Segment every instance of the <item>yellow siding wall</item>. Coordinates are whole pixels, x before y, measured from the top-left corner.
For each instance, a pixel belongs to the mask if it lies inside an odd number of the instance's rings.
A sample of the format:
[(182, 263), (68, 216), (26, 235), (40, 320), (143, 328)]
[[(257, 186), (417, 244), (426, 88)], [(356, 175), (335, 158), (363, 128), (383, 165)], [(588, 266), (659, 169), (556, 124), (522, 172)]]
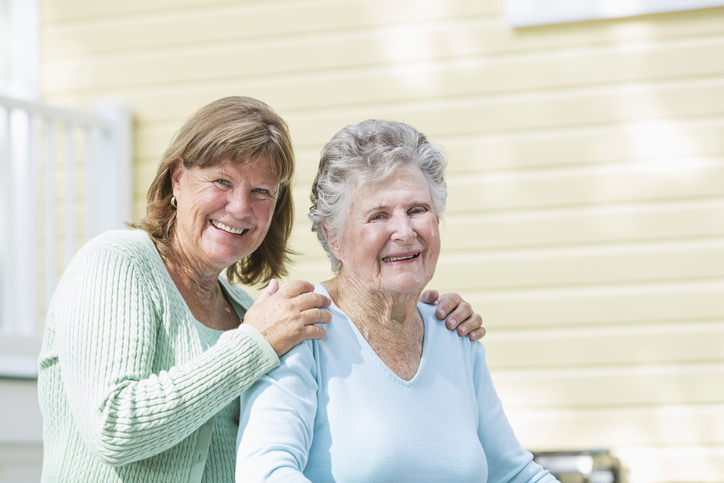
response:
[(243, 94), (266, 100), (289, 121), (298, 155), (297, 218), (294, 246), (301, 253), (292, 276), (318, 281), (329, 277), (328, 265), (305, 216), (319, 149), (339, 128), (373, 116), (409, 122), (446, 147), (449, 155), (449, 208), (443, 233), (443, 250), (433, 287), (462, 293), (485, 318), (490, 366), (510, 419), (525, 447), (536, 450), (610, 448), (624, 461), (631, 482), (724, 482), (724, 8), (514, 30), (502, 22), (503, 0), (372, 1), (306, 0), (229, 1), (175, 0), (45, 0), (43, 4), (43, 97), (52, 102), (84, 108), (100, 97), (116, 96), (136, 111), (136, 214), (142, 214), (145, 193), (158, 159), (174, 131), (198, 107), (221, 96)]

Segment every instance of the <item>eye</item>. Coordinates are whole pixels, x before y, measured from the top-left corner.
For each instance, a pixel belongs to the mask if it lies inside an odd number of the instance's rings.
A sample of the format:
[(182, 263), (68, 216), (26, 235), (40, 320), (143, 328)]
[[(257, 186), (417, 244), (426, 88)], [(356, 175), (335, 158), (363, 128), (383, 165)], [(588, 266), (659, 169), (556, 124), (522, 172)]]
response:
[(383, 213), (376, 213), (371, 216), (370, 215), (369, 221), (381, 221), (385, 219), (386, 217), (387, 216)]
[(427, 212), (427, 208), (422, 206), (417, 206), (419, 207), (414, 207), (409, 210), (408, 214), (412, 215), (419, 214), (423, 214)]
[(231, 186), (231, 182), (229, 180), (223, 179), (217, 179), (213, 182), (215, 183), (225, 187), (229, 187)]
[(256, 188), (252, 189), (252, 193), (258, 197), (261, 198), (274, 198), (276, 195), (270, 189), (259, 187), (260, 188)]

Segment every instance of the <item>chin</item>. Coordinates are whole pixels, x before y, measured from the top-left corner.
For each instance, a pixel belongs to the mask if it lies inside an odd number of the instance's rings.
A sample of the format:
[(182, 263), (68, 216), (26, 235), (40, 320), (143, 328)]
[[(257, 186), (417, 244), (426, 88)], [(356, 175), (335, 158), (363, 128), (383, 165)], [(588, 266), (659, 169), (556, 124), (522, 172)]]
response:
[(399, 294), (420, 293), (425, 289), (426, 283), (420, 283), (420, 281), (411, 282), (404, 283), (392, 283), (386, 286), (390, 292)]

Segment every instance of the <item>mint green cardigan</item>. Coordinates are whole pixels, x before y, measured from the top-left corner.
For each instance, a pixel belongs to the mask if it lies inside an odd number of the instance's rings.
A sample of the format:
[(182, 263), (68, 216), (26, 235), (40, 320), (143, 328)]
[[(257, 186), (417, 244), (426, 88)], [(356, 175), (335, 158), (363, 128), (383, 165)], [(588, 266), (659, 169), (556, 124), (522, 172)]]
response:
[[(239, 395), (255, 380), (280, 363), (273, 349), (256, 329), (242, 324), (239, 328), (225, 332), (210, 329), (195, 320), (168, 273), (154, 245), (146, 233), (140, 230), (108, 231), (83, 247), (68, 266), (50, 302), (39, 364), (38, 391), (43, 420), (44, 454), (42, 482), (172, 482), (234, 482), (235, 448), (239, 414)], [(253, 301), (248, 294), (220, 278), (221, 283), (240, 318)]]

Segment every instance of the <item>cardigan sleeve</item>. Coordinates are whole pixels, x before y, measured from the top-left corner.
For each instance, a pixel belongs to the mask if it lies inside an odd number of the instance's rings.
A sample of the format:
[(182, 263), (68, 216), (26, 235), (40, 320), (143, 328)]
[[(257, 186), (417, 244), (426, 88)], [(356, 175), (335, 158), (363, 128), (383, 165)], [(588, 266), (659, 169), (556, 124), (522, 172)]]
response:
[[(54, 296), (53, 313), (58, 359), (62, 374), (63, 390), (67, 396), (73, 418), (85, 445), (96, 456), (109, 465), (121, 465), (151, 457), (172, 447), (190, 435), (236, 397), (260, 376), (278, 364), (278, 358), (261, 334), (247, 325), (224, 333), (215, 345), (191, 360), (155, 374), (152, 370), (157, 349), (157, 334), (159, 326), (158, 301), (152, 299), (148, 270), (125, 254), (105, 249), (93, 249), (72, 262)], [(180, 336), (176, 352), (190, 350), (190, 343)]]
[(478, 434), (484, 450), (488, 466), (488, 483), (553, 483), (557, 481), (552, 475), (537, 464), (532, 459), (532, 455), (521, 447), (504, 413), (501, 401), (498, 397), (492, 382), (489, 370), (485, 361), (485, 350), (481, 343), (476, 343), (474, 349), (474, 379), (476, 386), (479, 416), (478, 425)]
[(236, 482), (310, 482), (302, 473), (306, 466), (312, 441), (317, 403), (316, 363), (314, 353), (314, 343), (308, 340), (296, 346), (283, 357), (280, 366), (261, 378), (241, 396), (241, 414), (237, 445)]

